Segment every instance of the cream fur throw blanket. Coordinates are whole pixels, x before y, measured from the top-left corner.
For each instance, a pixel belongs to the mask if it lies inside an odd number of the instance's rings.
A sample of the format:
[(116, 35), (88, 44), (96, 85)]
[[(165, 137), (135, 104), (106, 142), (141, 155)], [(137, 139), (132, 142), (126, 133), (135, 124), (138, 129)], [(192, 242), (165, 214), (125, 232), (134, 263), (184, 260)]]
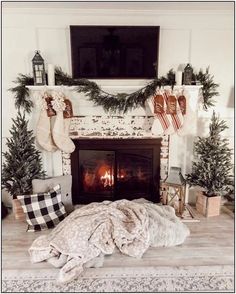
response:
[(99, 256), (108, 254), (112, 254), (116, 246), (123, 254), (138, 258), (140, 259), (149, 246), (173, 246), (183, 243), (185, 239), (189, 234), (189, 229), (175, 215), (174, 209), (169, 206), (159, 206), (150, 202), (140, 203), (137, 201), (119, 200), (114, 202), (106, 201), (99, 203), (92, 203), (74, 211), (64, 220), (54, 228), (50, 234), (41, 236), (34, 241), (29, 250), (30, 256), (33, 263), (46, 260), (57, 267), (61, 267), (58, 279), (59, 282), (68, 282), (80, 275), (83, 270), (84, 266), (88, 267), (94, 264), (89, 264)]

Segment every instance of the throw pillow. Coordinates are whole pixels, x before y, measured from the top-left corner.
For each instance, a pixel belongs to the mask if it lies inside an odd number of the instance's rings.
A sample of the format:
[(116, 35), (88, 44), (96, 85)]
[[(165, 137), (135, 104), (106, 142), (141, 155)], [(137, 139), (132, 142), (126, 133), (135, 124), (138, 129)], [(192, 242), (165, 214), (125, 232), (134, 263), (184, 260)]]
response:
[(45, 193), (41, 193), (30, 195), (18, 195), (17, 198), (21, 203), (23, 210), (26, 215), (26, 219), (28, 224), (28, 231), (36, 231), (40, 230), (54, 227), (61, 221), (66, 217), (66, 212), (64, 206), (61, 201), (61, 192), (60, 185), (56, 185), (50, 192)]
[(50, 191), (53, 187), (59, 184), (61, 186), (62, 202), (64, 205), (67, 212), (68, 213), (72, 212), (74, 209), (72, 202), (72, 196), (71, 192), (72, 186), (72, 176), (70, 175), (65, 175), (63, 176), (59, 176), (42, 180), (40, 179), (36, 179), (32, 180), (32, 183), (33, 193), (42, 193)]

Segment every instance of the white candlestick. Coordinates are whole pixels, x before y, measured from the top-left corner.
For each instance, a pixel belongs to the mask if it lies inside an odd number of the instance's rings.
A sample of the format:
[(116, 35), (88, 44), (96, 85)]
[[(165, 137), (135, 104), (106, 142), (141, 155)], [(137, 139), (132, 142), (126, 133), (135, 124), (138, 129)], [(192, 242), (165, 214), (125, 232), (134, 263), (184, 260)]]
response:
[(54, 86), (55, 84), (55, 76), (54, 65), (52, 64), (48, 64), (48, 85), (50, 86)]
[(176, 85), (178, 86), (182, 85), (182, 71), (177, 71), (176, 74)]

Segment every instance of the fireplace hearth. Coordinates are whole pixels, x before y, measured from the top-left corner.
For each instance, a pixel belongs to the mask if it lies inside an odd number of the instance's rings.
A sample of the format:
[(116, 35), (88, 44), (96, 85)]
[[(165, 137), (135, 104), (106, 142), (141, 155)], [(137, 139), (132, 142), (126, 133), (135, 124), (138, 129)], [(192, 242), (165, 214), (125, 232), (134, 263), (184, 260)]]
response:
[(160, 162), (160, 153), (161, 139), (77, 139), (73, 140), (77, 149), (71, 154), (72, 190), (73, 204), (87, 204), (93, 202), (100, 202), (106, 200), (111, 200), (126, 199), (130, 200), (138, 198), (144, 198), (159, 203)]

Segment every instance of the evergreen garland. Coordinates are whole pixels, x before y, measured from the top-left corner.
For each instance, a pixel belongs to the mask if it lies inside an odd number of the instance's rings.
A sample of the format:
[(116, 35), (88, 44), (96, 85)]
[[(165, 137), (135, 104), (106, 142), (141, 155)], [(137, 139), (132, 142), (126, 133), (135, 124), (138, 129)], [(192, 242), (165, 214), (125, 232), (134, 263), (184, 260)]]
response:
[[(111, 94), (103, 90), (94, 82), (90, 81), (87, 79), (74, 79), (69, 75), (63, 72), (60, 67), (55, 67), (55, 85), (77, 86), (75, 90), (79, 93), (83, 92), (92, 101), (97, 105), (102, 106), (106, 112), (107, 111), (116, 112), (116, 111), (125, 113), (130, 110), (140, 107), (144, 107), (146, 101), (149, 97), (154, 95), (158, 87), (169, 85), (173, 88), (175, 84), (175, 74), (172, 69), (167, 73), (166, 77), (156, 78), (149, 83), (144, 87), (130, 94), (125, 93)], [(30, 113), (33, 105), (32, 101), (29, 98), (29, 90), (26, 85), (33, 85), (34, 82), (32, 77), (21, 74), (20, 73), (15, 82), (17, 86), (10, 89), (15, 95), (15, 104), (18, 109), (23, 108), (26, 112)], [(213, 77), (209, 73), (209, 69), (208, 67), (205, 73), (200, 69), (199, 73), (194, 75), (195, 79), (199, 81), (202, 85), (203, 105), (205, 110), (214, 105), (212, 97), (218, 95), (217, 89), (218, 85), (213, 82)]]
[(103, 107), (105, 111), (118, 112), (126, 113), (129, 110), (131, 110), (141, 106), (141, 107), (145, 107), (145, 103), (147, 99), (155, 94), (157, 87), (160, 87), (166, 85), (174, 86), (174, 73), (171, 69), (168, 73), (167, 78), (163, 77), (159, 79), (155, 79), (144, 87), (130, 94), (123, 93), (113, 94), (108, 93), (103, 90), (95, 83), (88, 80), (82, 79), (84, 80), (79, 80), (76, 89), (78, 93), (82, 92), (89, 97), (89, 100), (93, 101), (95, 104)]
[(40, 151), (35, 148), (34, 141), (33, 131), (28, 129), (28, 121), (25, 120), (25, 114), (22, 115), (18, 110), (16, 119), (13, 119), (13, 123), (12, 128), (10, 131), (11, 137), (7, 139), (6, 145), (8, 148), (8, 152), (3, 152), (3, 156), (5, 160), (2, 165), (2, 188), (5, 188), (14, 198), (18, 195), (24, 194), (28, 194), (32, 192), (32, 179), (40, 178), (44, 178), (45, 174), (42, 168), (42, 163), (40, 155)]
[(222, 139), (221, 134), (224, 130), (228, 128), (225, 121), (220, 119), (216, 115), (214, 111), (213, 113), (209, 127), (209, 136), (205, 138), (198, 137), (198, 139), (195, 143), (194, 148), (196, 159), (193, 163), (192, 168), (192, 172), (186, 175), (186, 179), (188, 183), (192, 186), (199, 186), (204, 188), (206, 196), (214, 196), (224, 191), (227, 191), (228, 187), (233, 184), (232, 168), (233, 166), (231, 160), (232, 152), (228, 145), (228, 139)]
[(15, 94), (15, 106), (19, 111), (21, 107), (22, 108), (28, 113), (30, 113), (33, 106), (33, 104), (32, 100), (29, 99), (29, 89), (25, 86), (30, 85), (34, 85), (34, 79), (31, 77), (27, 75), (19, 74), (14, 83), (18, 84), (17, 86), (10, 89), (9, 90)]
[(103, 90), (94, 82), (90, 81), (86, 79), (81, 79), (75, 80), (73, 79), (62, 71), (58, 66), (55, 70), (55, 77), (57, 85), (61, 85), (76, 86), (76, 91), (79, 93), (83, 92), (88, 98), (96, 104), (94, 105), (102, 106), (105, 111), (117, 112), (116, 111), (125, 113), (129, 110), (135, 109), (140, 106), (143, 107), (145, 106), (145, 101), (151, 96), (155, 94), (157, 88), (165, 85), (169, 85), (173, 87), (175, 82), (175, 75), (172, 69), (167, 73), (167, 77), (162, 77), (159, 79), (155, 79), (146, 86), (130, 94), (122, 93), (115, 94), (111, 94)]
[(209, 107), (211, 107), (215, 105), (215, 101), (212, 98), (219, 95), (217, 89), (219, 85), (215, 83), (214, 82), (213, 80), (214, 76), (211, 76), (209, 73), (209, 66), (204, 74), (202, 70), (200, 70), (198, 74), (195, 75), (196, 80), (197, 80), (201, 83), (202, 87), (203, 106), (203, 107), (206, 111)]

